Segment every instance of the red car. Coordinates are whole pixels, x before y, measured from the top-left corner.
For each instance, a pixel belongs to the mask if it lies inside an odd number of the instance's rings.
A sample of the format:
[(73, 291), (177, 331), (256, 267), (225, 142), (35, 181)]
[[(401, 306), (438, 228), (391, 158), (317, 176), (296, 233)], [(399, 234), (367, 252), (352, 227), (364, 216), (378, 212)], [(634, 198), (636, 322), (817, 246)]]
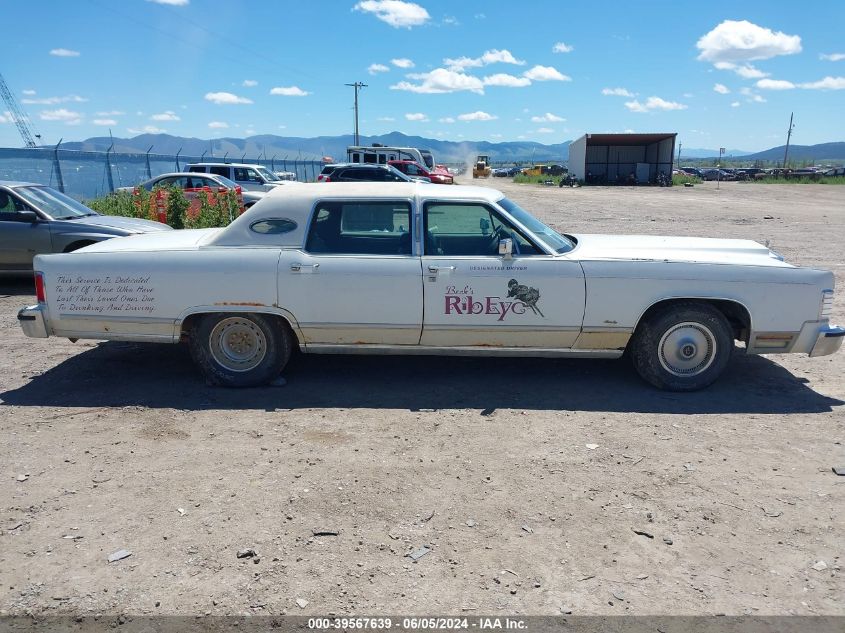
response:
[(417, 162), (410, 160), (392, 160), (387, 163), (410, 177), (425, 177), (430, 179), (432, 183), (443, 184), (454, 184), (454, 180), (452, 174), (446, 169), (438, 166), (431, 172)]

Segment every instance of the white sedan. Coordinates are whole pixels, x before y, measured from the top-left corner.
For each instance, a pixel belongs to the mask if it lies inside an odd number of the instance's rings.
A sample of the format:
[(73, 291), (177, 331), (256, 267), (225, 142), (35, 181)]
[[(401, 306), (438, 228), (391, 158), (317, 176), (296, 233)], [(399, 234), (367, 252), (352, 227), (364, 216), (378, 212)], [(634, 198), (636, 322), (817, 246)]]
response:
[(109, 240), (70, 254), (38, 256), (35, 260), (38, 305), (22, 309), (18, 317), (27, 336), (189, 343), (195, 361), (211, 382), (227, 386), (259, 386), (280, 375), (295, 346), (305, 353), (333, 353), (617, 357), (628, 351), (640, 376), (659, 388), (682, 391), (705, 388), (723, 372), (739, 339), (748, 354), (780, 353), (831, 354), (839, 349), (845, 330), (829, 324), (835, 282), (831, 272), (795, 267), (763, 245), (745, 240), (641, 236), (568, 235), (555, 232), (495, 189), (410, 183), (340, 183), (330, 188), (316, 184), (276, 189), (226, 228), (176, 231)]

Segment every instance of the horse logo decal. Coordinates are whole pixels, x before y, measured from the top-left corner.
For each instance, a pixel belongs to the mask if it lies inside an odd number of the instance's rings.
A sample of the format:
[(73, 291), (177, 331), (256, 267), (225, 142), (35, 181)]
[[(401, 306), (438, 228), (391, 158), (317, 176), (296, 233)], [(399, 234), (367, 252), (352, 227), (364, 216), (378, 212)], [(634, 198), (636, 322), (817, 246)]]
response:
[(544, 318), (544, 315), (537, 305), (540, 298), (540, 293), (538, 289), (521, 284), (515, 279), (511, 279), (508, 283), (508, 298), (514, 298), (524, 304), (534, 312)]

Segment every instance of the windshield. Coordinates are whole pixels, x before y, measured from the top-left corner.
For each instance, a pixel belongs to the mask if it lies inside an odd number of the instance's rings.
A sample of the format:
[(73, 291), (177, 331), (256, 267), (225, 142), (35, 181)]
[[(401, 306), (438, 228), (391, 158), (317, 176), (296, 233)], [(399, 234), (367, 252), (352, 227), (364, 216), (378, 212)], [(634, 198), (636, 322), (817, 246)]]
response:
[(93, 215), (97, 215), (93, 210), (83, 205), (79, 202), (56, 190), (47, 187), (37, 186), (29, 187), (16, 187), (14, 191), (22, 198), (32, 206), (38, 209), (55, 220), (68, 219)]
[(565, 253), (571, 251), (575, 246), (574, 242), (570, 239), (561, 235), (537, 219), (518, 205), (507, 198), (503, 198), (497, 202), (503, 208), (515, 219), (528, 229), (549, 248), (557, 253)]
[(429, 170), (433, 170), (435, 166), (433, 157), (431, 153), (427, 150), (420, 150), (420, 153), (426, 166)]
[(259, 173), (265, 180), (273, 182), (273, 181), (277, 181), (280, 179), (276, 175), (271, 173), (270, 171), (263, 167), (256, 167), (256, 169)]

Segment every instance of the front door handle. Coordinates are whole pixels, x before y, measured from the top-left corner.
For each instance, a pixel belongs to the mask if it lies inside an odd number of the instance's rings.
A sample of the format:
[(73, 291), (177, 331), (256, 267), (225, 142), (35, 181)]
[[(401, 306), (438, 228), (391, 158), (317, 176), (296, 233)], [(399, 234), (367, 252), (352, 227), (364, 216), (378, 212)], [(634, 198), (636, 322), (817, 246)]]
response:
[(309, 264), (293, 263), (289, 266), (292, 272), (310, 273), (316, 272), (319, 267), (320, 263)]
[(431, 265), (427, 268), (431, 273), (435, 273), (435, 274), (440, 272), (449, 273), (455, 270), (457, 266), (441, 266)]

